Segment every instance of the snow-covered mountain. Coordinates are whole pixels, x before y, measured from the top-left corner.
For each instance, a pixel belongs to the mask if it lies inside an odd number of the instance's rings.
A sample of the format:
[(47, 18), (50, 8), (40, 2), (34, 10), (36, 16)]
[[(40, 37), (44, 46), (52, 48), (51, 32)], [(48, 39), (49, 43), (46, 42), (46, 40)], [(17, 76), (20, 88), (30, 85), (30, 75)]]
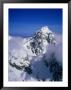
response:
[[(9, 77), (8, 77), (10, 81), (20, 81), (18, 80), (25, 81), (30, 81), (28, 80), (33, 81), (33, 80), (35, 81), (39, 81), (43, 80), (44, 81), (48, 81), (55, 80), (56, 78), (53, 79), (53, 75), (52, 72), (54, 72), (53, 70), (51, 73), (51, 71), (52, 65), (54, 69), (54, 66), (51, 64), (55, 58), (56, 58), (56, 62), (55, 60), (54, 62), (59, 65), (56, 66), (59, 66), (58, 69), (59, 69), (60, 65), (62, 65), (62, 58), (61, 56), (59, 58), (61, 57), (61, 59), (58, 60), (58, 56), (62, 54), (61, 53), (61, 51), (62, 43), (60, 39), (61, 39), (61, 36), (59, 36), (55, 34), (50, 30), (49, 30), (48, 26), (45, 26), (43, 27), (39, 30), (36, 32), (35, 33), (32, 37), (23, 38), (19, 37), (15, 37), (9, 36)], [(58, 47), (59, 49), (57, 52)], [(48, 67), (47, 65), (48, 62)], [(57, 73), (59, 73), (58, 71)], [(58, 80), (58, 78), (56, 79)], [(61, 80), (60, 78), (59, 80)]]

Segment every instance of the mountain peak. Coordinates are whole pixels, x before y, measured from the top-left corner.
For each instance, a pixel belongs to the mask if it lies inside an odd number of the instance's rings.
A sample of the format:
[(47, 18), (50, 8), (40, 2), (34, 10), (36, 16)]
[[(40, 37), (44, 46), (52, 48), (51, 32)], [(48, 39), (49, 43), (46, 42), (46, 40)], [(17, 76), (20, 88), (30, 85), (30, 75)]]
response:
[(48, 27), (49, 26), (45, 26), (41, 27), (41, 30), (40, 31), (45, 34), (46, 33), (47, 33), (51, 32)]

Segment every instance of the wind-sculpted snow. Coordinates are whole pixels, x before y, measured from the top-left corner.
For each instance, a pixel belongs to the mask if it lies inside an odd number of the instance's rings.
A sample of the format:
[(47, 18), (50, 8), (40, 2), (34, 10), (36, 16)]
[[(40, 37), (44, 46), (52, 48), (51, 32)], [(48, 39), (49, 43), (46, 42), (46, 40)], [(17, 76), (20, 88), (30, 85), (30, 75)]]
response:
[[(9, 74), (8, 72), (9, 76), (8, 79), (11, 81), (48, 81), (55, 80), (53, 81), (60, 80), (61, 80), (61, 70), (60, 68), (62, 67), (62, 40), (61, 35), (56, 34), (51, 31), (46, 25), (45, 27), (43, 27), (39, 30), (31, 37), (26, 38), (16, 37), (9, 36), (9, 70), (8, 68)], [(56, 70), (57, 69), (53, 70), (52, 68), (54, 68), (53, 63), (54, 62), (56, 63), (55, 67), (58, 68), (59, 71), (59, 72), (56, 71)], [(55, 78), (54, 75), (55, 77), (55, 73), (60, 73), (59, 74), (58, 76), (57, 74)], [(57, 72), (54, 73), (54, 71), (55, 71)], [(61, 66), (59, 66), (60, 64)], [(57, 66), (58, 64), (58, 67)]]

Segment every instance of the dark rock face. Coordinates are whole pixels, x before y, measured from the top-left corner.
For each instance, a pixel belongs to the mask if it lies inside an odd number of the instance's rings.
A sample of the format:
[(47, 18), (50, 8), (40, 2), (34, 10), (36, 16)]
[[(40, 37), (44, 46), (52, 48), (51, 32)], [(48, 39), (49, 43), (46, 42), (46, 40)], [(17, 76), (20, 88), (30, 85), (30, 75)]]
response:
[(49, 60), (44, 60), (45, 65), (48, 67), (49, 67), (51, 74), (52, 72), (52, 77), (51, 81), (61, 81), (62, 79), (62, 65), (58, 63), (54, 54), (53, 52), (50, 58), (49, 62), (46, 62)]
[(32, 74), (32, 70), (30, 65), (27, 67), (25, 67), (25, 70), (28, 74)]

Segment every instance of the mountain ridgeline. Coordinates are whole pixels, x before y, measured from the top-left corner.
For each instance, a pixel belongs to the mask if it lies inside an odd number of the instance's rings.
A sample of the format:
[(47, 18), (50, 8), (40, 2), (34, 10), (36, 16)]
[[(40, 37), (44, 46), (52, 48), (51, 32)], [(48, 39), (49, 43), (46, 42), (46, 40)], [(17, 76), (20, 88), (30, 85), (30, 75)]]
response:
[[(58, 81), (62, 80), (62, 62), (58, 61), (55, 55), (56, 55), (55, 50), (56, 52), (57, 43), (54, 33), (50, 30), (49, 30), (48, 26), (45, 26), (43, 27), (39, 30), (36, 31), (32, 37), (25, 38), (15, 37), (17, 38), (10, 36), (9, 39), (9, 66), (10, 68), (9, 69), (9, 80), (14, 81), (20, 81), (18, 80), (25, 81), (30, 81), (28, 80), (33, 81), (31, 80), (38, 81)], [(10, 76), (12, 74), (14, 74), (14, 77)], [(52, 47), (53, 47), (51, 51), (50, 48)]]

